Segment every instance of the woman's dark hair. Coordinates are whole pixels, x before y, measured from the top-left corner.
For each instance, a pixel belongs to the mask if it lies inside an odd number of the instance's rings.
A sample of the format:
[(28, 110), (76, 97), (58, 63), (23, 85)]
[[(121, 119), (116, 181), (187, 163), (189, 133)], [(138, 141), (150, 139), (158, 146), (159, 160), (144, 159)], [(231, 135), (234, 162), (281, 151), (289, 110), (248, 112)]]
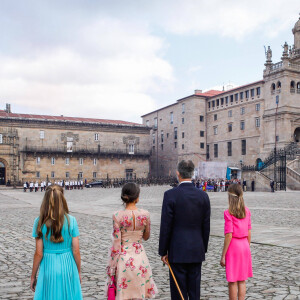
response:
[(121, 194), (121, 198), (125, 204), (132, 203), (138, 198), (140, 193), (140, 189), (138, 185), (132, 182), (128, 183), (127, 183), (123, 186)]

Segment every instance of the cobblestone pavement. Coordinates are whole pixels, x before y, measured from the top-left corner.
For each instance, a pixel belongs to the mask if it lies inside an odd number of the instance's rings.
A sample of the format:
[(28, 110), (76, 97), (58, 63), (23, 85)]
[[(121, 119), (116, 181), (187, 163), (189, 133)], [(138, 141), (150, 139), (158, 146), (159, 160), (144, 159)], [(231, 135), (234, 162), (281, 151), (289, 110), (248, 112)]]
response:
[[(29, 288), (31, 270), (34, 251), (34, 239), (30, 237), (34, 218), (38, 215), (41, 201), (42, 193), (26, 193), (14, 190), (4, 191), (0, 190), (0, 299), (33, 299), (33, 294)], [(82, 287), (84, 299), (105, 299), (104, 294), (105, 269), (110, 243), (111, 221), (110, 217), (113, 211), (120, 208), (119, 201), (120, 189), (104, 190), (98, 189), (79, 191), (70, 191), (65, 194), (72, 214), (76, 217), (79, 225), (83, 276)], [(247, 282), (247, 299), (300, 299), (300, 250), (290, 245), (285, 247), (254, 243), (251, 246), (253, 261), (254, 277)], [(273, 226), (267, 228), (277, 228), (276, 232), (269, 231), (269, 235), (279, 236), (284, 241), (285, 228), (300, 231), (300, 192), (275, 194), (263, 193), (250, 193), (245, 195), (246, 201), (252, 212), (253, 225), (257, 232), (266, 226)], [(152, 236), (149, 241), (145, 242), (145, 246), (153, 271), (154, 278), (158, 286), (160, 293), (157, 299), (170, 299), (167, 268), (163, 267), (157, 254), (159, 227), (159, 217), (163, 192), (169, 187), (142, 188), (141, 201), (140, 205), (150, 211), (153, 216)], [(219, 262), (223, 240), (221, 236), (211, 236), (207, 258), (203, 265), (201, 299), (228, 299), (227, 287), (224, 270), (219, 266)], [(226, 207), (227, 199), (224, 193), (211, 193), (212, 215), (212, 225), (223, 223), (223, 211)]]

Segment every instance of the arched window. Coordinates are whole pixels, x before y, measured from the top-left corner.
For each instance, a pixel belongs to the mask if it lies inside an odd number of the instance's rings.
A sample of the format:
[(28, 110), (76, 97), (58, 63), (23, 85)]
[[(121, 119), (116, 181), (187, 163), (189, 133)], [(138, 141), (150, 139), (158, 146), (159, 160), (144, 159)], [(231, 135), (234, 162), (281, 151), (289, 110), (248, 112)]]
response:
[(295, 93), (295, 81), (291, 81), (290, 86), (290, 91), (291, 93)]
[(280, 89), (281, 87), (281, 82), (279, 80), (277, 83), (277, 89)]
[(274, 94), (275, 93), (275, 89), (276, 87), (275, 83), (272, 83), (271, 86), (271, 94)]

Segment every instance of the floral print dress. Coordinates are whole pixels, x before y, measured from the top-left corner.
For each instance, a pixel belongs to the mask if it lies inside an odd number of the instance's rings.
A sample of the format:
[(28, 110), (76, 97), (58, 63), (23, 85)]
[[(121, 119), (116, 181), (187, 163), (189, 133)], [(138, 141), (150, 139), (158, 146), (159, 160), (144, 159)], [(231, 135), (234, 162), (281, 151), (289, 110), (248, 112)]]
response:
[(147, 299), (154, 298), (157, 293), (157, 289), (152, 276), (152, 272), (146, 253), (142, 244), (143, 235), (150, 233), (150, 215), (148, 211), (140, 209), (135, 210), (128, 210), (118, 211), (113, 214), (113, 244), (110, 252), (110, 256), (108, 268), (108, 275), (115, 275), (117, 289), (116, 300), (135, 299)]

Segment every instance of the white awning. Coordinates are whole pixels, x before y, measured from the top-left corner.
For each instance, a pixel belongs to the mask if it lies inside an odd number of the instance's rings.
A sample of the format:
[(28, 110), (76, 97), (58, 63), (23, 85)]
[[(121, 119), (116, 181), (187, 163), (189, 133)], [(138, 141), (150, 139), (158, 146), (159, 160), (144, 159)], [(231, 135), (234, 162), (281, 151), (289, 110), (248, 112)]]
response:
[(239, 168), (235, 167), (228, 167), (229, 169), (234, 170), (241, 170)]

